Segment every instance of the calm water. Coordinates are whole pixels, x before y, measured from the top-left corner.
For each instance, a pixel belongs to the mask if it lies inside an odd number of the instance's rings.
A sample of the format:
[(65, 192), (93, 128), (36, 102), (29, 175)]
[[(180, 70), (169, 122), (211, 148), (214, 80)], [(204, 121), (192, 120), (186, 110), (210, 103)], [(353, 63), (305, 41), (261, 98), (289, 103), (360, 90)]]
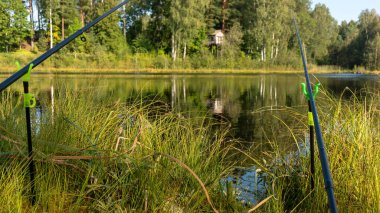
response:
[[(281, 120), (290, 125), (293, 121), (290, 115), (276, 114), (275, 109), (286, 106), (306, 113), (306, 101), (301, 89), (300, 83), (304, 82), (304, 75), (223, 75), (219, 74), (211, 75), (152, 75), (133, 74), (129, 75), (33, 75), (30, 85), (32, 93), (37, 94), (37, 99), (50, 99), (58, 85), (66, 85), (67, 89), (78, 90), (88, 89), (97, 91), (99, 97), (109, 97), (122, 101), (139, 97), (157, 98), (168, 103), (172, 110), (184, 113), (199, 112), (211, 113), (217, 118), (227, 121), (232, 126), (231, 137), (238, 138), (248, 144), (264, 141), (271, 137), (265, 132), (270, 132), (278, 138), (280, 136), (291, 137), (288, 131), (284, 130)], [(380, 89), (380, 76), (376, 75), (344, 74), (322, 74), (311, 77), (313, 83), (321, 82), (323, 89), (339, 96), (346, 87), (358, 92), (364, 88)], [(239, 171), (236, 177), (229, 177), (225, 180), (233, 180), (235, 188), (240, 189), (240, 199), (253, 203), (260, 198), (260, 192), (263, 192), (264, 186), (256, 172), (256, 167), (249, 170)], [(42, 112), (44, 108), (48, 110), (51, 106), (40, 106), (37, 110), (37, 114)], [(18, 82), (11, 89), (21, 90), (22, 82)], [(346, 93), (343, 97), (349, 98), (350, 93)], [(1, 80), (7, 76), (0, 76)]]
[[(117, 75), (42, 75), (34, 74), (31, 79), (31, 92), (36, 95), (37, 100), (48, 100), (41, 103), (49, 103), (52, 99), (58, 86), (64, 85), (68, 90), (95, 91), (98, 99), (103, 97), (123, 101), (143, 98), (150, 99), (158, 99), (167, 103), (173, 111), (180, 112), (191, 116), (193, 112), (202, 112), (212, 114), (217, 118), (228, 122), (232, 126), (231, 137), (240, 139), (249, 146), (254, 142), (262, 142), (272, 138), (284, 137), (283, 141), (287, 141), (285, 137), (291, 137), (284, 127), (284, 123), (292, 127), (300, 123), (290, 116), (275, 109), (289, 107), (302, 113), (307, 111), (307, 103), (301, 89), (301, 84), (305, 78), (302, 74), (284, 75), (277, 74), (269, 75), (226, 75), (220, 74), (180, 75), (176, 74), (170, 75), (155, 75), (139, 74)], [(322, 74), (311, 77), (312, 83), (321, 82), (323, 90), (339, 96), (347, 87), (361, 95), (366, 95), (360, 91), (364, 88), (380, 90), (380, 75), (344, 74)], [(45, 110), (49, 110), (52, 106), (43, 106), (39, 105), (36, 109), (37, 118)], [(10, 89), (22, 91), (22, 81), (12, 85)], [(345, 92), (343, 98), (349, 98), (351, 93)], [(1, 75), (0, 80), (7, 76)]]
[[(246, 141), (252, 141), (263, 137), (259, 130), (264, 126), (272, 126), (273, 118), (262, 114), (257, 115), (253, 112), (263, 108), (272, 109), (285, 106), (305, 110), (306, 101), (302, 92), (300, 84), (305, 81), (303, 75), (224, 75), (217, 74), (213, 75), (147, 75), (134, 74), (130, 75), (33, 75), (31, 79), (31, 92), (37, 95), (37, 99), (49, 98), (57, 86), (64, 84), (69, 89), (75, 90), (92, 89), (102, 96), (123, 100), (132, 99), (139, 97), (155, 97), (168, 103), (173, 110), (182, 112), (201, 111), (212, 113), (230, 122), (233, 128), (234, 137), (238, 137)], [(347, 87), (354, 91), (358, 91), (364, 88), (371, 88), (380, 89), (380, 76), (373, 75), (343, 74), (324, 74), (311, 77), (313, 83), (321, 82), (324, 89), (338, 96)], [(22, 82), (18, 82), (12, 88), (21, 89)], [(345, 93), (347, 98), (350, 93)], [(1, 76), (2, 80), (7, 76)]]

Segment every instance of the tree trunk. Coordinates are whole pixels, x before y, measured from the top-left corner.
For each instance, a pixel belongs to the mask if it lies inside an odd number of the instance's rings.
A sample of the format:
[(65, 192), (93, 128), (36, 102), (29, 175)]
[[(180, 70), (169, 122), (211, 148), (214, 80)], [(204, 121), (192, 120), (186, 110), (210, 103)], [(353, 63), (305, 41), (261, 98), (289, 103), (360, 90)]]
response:
[(37, 14), (38, 24), (38, 31), (40, 32), (42, 28), (41, 27), (41, 12), (40, 5), (37, 1), (36, 7), (37, 7), (38, 16)]
[(378, 49), (376, 44), (375, 53), (375, 59), (374, 68), (377, 69), (378, 69), (377, 61), (378, 53)]
[(271, 46), (271, 52), (270, 59), (272, 60), (274, 57), (274, 48), (275, 50), (273, 43)]
[(265, 45), (264, 45), (261, 50), (261, 61), (265, 62), (266, 60), (266, 49)]
[(187, 44), (184, 44), (183, 56), (183, 60), (187, 59), (186, 58), (187, 50)]
[(274, 54), (275, 51), (275, 38), (274, 40), (275, 37), (273, 32), (272, 35), (272, 40), (271, 44), (272, 42), (271, 49), (271, 54), (270, 59), (272, 60), (274, 57), (275, 52)]
[(265, 63), (266, 60), (266, 47), (264, 45), (263, 52), (263, 57)]
[(126, 21), (127, 17), (126, 19), (127, 15), (126, 12), (125, 5), (123, 5), (123, 14), (124, 12), (123, 17), (123, 33), (125, 41), (126, 39), (126, 25), (127, 19)]
[(53, 28), (52, 23), (53, 25), (52, 20), (52, 13), (51, 2), (50, 5), (49, 16), (50, 32), (50, 49), (53, 48)]
[(225, 9), (226, 10), (228, 6), (228, 0), (222, 0), (222, 4), (221, 7), (222, 5), (221, 16), (222, 19), (221, 24), (221, 29), (224, 34), (225, 31), (225, 27), (226, 13)]
[(278, 56), (279, 48), (279, 39), (277, 39), (275, 51), (275, 58), (279, 57)]
[(175, 38), (174, 31), (172, 31), (172, 46), (171, 44), (172, 48), (172, 52), (171, 53), (173, 61), (176, 61), (177, 51)]
[(64, 15), (63, 1), (61, 1), (61, 39), (63, 42), (65, 35), (65, 26), (64, 28), (65, 24), (65, 20), (64, 17), (63, 13)]
[(83, 3), (84, 2), (80, 1), (80, 6), (79, 4), (80, 8), (80, 16), (82, 29), (84, 26), (84, 22), (85, 24), (84, 19), (85, 17), (83, 9)]
[(34, 24), (33, 9), (33, 0), (29, 0), (29, 10), (30, 14), (31, 30), (30, 34), (31, 40), (31, 49), (34, 50)]

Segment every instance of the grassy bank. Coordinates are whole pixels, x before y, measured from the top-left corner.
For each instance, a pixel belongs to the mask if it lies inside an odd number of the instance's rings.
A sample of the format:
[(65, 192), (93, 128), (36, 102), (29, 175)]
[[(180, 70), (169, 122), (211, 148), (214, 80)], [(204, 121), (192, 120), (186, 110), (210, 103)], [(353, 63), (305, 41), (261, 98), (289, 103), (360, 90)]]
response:
[[(317, 99), (319, 114), (331, 171), (338, 208), (342, 212), (380, 212), (380, 206), (380, 106), (379, 101), (380, 95), (377, 91), (375, 94), (366, 92), (367, 98), (350, 94), (353, 93), (348, 90), (344, 92), (352, 95), (351, 99), (347, 100), (342, 97), (338, 100), (326, 94)], [(315, 189), (311, 190), (310, 183), (309, 162), (309, 154), (303, 154), (308, 148), (307, 142), (303, 140), (303, 134), (307, 129), (306, 123), (302, 129), (292, 128), (288, 133), (293, 135), (299, 151), (285, 152), (280, 147), (282, 141), (269, 141), (273, 151), (265, 151), (266, 160), (262, 162), (261, 158), (255, 158), (255, 165), (267, 172), (268, 194), (269, 199), (260, 211), (264, 212), (307, 212), (312, 211), (325, 213), (328, 209), (327, 197), (321, 167), (317, 156), (316, 161)], [(287, 109), (289, 113), (297, 120), (306, 122), (307, 118), (298, 112)], [(316, 157), (318, 153), (316, 148)]]
[[(283, 65), (274, 63), (264, 63), (247, 58), (229, 59), (217, 58), (212, 55), (196, 56), (187, 58), (186, 60), (178, 59), (175, 63), (168, 55), (149, 53), (144, 53), (126, 54), (119, 57), (109, 53), (102, 52), (91, 54), (85, 54), (81, 53), (75, 54), (62, 52), (53, 56), (40, 65), (34, 70), (37, 72), (63, 73), (159, 73), (224, 73), (228, 74), (233, 73), (299, 73), (303, 72), (301, 61), (294, 64), (287, 64)], [(27, 64), (43, 53), (34, 53), (23, 50), (18, 52), (8, 53), (0, 53), (0, 73), (9, 72), (14, 72), (16, 69), (15, 62), (19, 61), (21, 65)], [(310, 65), (309, 70), (313, 73), (362, 72), (368, 72), (363, 69), (351, 70), (347, 70), (332, 66), (322, 66)]]

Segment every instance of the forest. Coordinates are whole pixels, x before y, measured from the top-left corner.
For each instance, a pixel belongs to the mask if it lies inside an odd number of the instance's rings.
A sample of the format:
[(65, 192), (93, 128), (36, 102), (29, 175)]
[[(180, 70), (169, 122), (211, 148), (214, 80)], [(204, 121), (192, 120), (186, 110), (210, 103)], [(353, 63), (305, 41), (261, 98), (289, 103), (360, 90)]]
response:
[[(50, 66), (64, 66), (71, 63), (88, 63), (92, 66), (115, 64), (122, 64), (160, 68), (216, 68), (253, 69), (265, 67), (278, 67), (297, 68), (301, 67), (298, 45), (296, 41), (293, 17), (298, 21), (309, 64), (320, 66), (331, 66), (347, 69), (380, 70), (380, 16), (374, 9), (362, 11), (357, 20), (338, 22), (331, 15), (327, 6), (323, 4), (317, 4), (313, 8), (310, 0), (140, 0), (131, 0), (128, 4), (116, 13), (101, 22), (59, 53), (56, 62)], [(6, 64), (12, 54), (29, 55), (41, 54), (120, 2), (119, 0), (1, 0), (0, 5), (0, 64)], [(221, 32), (223, 36), (221, 43), (211, 43), (210, 38), (217, 32)]]

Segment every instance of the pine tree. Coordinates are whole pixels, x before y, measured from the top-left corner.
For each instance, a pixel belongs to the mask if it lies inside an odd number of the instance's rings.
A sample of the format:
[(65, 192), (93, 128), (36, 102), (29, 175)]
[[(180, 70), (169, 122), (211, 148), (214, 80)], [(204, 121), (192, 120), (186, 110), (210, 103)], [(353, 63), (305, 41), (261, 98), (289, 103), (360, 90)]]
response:
[[(97, 42), (104, 47), (108, 51), (113, 53), (117, 53), (126, 49), (126, 43), (123, 37), (122, 30), (120, 27), (120, 21), (118, 11), (105, 19), (101, 22), (94, 26), (92, 32), (93, 32)], [(116, 0), (111, 0), (107, 1), (99, 1), (94, 4), (94, 8), (92, 18), (96, 18), (96, 17), (100, 16), (110, 9), (115, 6), (119, 2)]]

